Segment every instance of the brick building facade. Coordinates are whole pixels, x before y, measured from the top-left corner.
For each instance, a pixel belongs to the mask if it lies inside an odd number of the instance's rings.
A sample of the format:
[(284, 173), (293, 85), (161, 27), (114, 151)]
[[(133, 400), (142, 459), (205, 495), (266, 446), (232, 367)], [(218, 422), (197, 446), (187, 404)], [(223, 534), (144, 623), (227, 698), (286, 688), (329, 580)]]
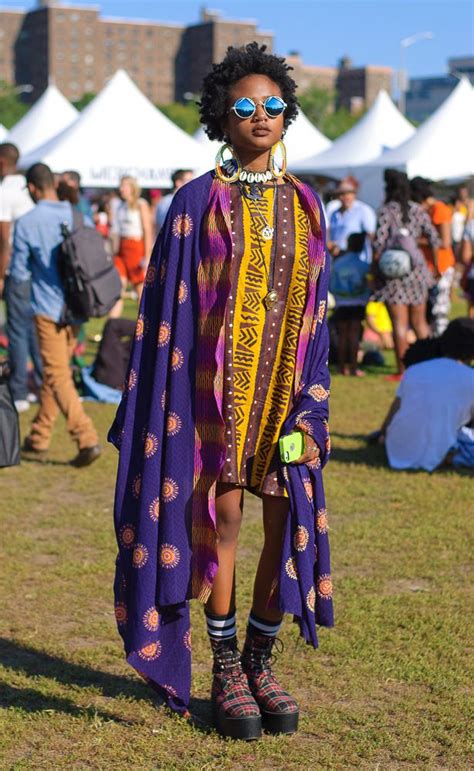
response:
[[(86, 93), (97, 93), (118, 68), (124, 68), (150, 100), (157, 104), (184, 101), (200, 91), (203, 78), (210, 70), (212, 63), (222, 59), (228, 46), (238, 46), (254, 40), (273, 51), (273, 33), (259, 31), (255, 21), (223, 20), (218, 13), (203, 10), (198, 23), (186, 26), (148, 21), (100, 17), (100, 6), (60, 5), (53, 0), (39, 0), (37, 7), (28, 12), (0, 11), (0, 80), (17, 85), (31, 85), (34, 89), (24, 97), (33, 102), (41, 95), (51, 80), (73, 102)], [(371, 104), (381, 86), (390, 91), (391, 72), (389, 68), (369, 67), (354, 69), (343, 59), (340, 68), (305, 65), (296, 53), (287, 58), (294, 68), (293, 76), (298, 84), (300, 93), (314, 83), (319, 87), (336, 92), (339, 103), (349, 107)]]

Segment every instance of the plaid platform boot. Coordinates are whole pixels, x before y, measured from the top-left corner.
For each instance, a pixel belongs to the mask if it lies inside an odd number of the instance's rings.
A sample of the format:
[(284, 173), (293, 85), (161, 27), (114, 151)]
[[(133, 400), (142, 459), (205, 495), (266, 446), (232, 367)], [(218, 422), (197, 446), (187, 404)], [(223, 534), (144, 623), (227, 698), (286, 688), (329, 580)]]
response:
[(296, 702), (279, 684), (271, 668), (272, 650), (276, 638), (257, 634), (253, 632), (248, 632), (241, 660), (243, 671), (247, 677), (250, 689), (260, 709), (263, 729), (270, 733), (292, 733), (296, 731), (298, 726), (299, 708)]
[(221, 735), (237, 739), (252, 740), (260, 737), (262, 720), (259, 709), (249, 689), (248, 681), (242, 670), (236, 637), (230, 640), (222, 641), (211, 640), (211, 646), (214, 656), (213, 677), (211, 697), (214, 724)]

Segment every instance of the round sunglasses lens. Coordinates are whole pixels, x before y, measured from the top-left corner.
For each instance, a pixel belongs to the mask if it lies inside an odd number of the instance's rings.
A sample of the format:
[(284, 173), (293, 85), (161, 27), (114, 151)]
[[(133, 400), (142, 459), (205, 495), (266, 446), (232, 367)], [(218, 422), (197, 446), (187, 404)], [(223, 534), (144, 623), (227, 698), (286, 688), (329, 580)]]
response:
[(285, 108), (283, 100), (278, 97), (272, 96), (265, 100), (265, 110), (267, 114), (271, 117), (276, 117), (282, 114)]
[(250, 118), (253, 114), (255, 110), (255, 105), (250, 99), (246, 98), (241, 98), (235, 102), (234, 108), (236, 113), (238, 117), (243, 119)]

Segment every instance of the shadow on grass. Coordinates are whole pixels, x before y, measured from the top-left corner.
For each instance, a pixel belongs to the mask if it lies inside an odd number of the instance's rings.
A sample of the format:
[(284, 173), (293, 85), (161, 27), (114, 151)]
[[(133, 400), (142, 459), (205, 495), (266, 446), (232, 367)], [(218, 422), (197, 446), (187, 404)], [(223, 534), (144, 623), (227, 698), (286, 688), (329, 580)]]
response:
[[(152, 702), (158, 707), (164, 707), (164, 701), (148, 686), (138, 678), (122, 676), (95, 669), (85, 665), (77, 664), (6, 638), (0, 638), (0, 664), (30, 677), (46, 677), (67, 686), (91, 687), (99, 689), (103, 696), (115, 698), (122, 696)], [(125, 723), (133, 722), (107, 712), (103, 712), (92, 706), (83, 707), (66, 698), (46, 695), (32, 688), (18, 688), (2, 683), (0, 691), (0, 707), (12, 707), (30, 712), (50, 710), (76, 715), (85, 715)], [(211, 720), (210, 702), (202, 699), (191, 699), (190, 711), (196, 718), (196, 727), (208, 733)]]
[[(384, 448), (381, 446), (370, 446), (366, 445), (356, 448), (343, 448), (333, 445), (331, 451), (330, 460), (343, 463), (360, 464), (372, 467), (383, 467), (388, 468), (388, 465)], [(347, 435), (343, 438), (348, 438), (360, 440), (365, 438), (358, 435)], [(333, 432), (332, 437), (336, 436)], [(344, 435), (338, 435), (341, 437)]]
[(50, 466), (54, 466), (71, 467), (71, 461), (62, 461), (50, 459), (49, 458), (41, 459), (31, 457), (27, 457), (21, 456), (21, 464), (31, 464), (43, 466), (45, 467)]
[[(385, 452), (385, 448), (381, 445), (366, 445), (356, 448), (343, 448), (333, 445), (330, 457), (331, 461), (346, 463), (365, 465), (374, 468), (384, 468), (394, 473), (398, 473), (398, 469), (390, 469)], [(444, 465), (434, 470), (434, 472), (429, 472), (423, 469), (402, 469), (403, 473), (413, 474), (421, 474), (425, 475), (435, 473), (437, 476), (452, 473), (462, 477), (472, 477), (474, 473), (472, 469), (450, 465)], [(366, 436), (355, 434), (344, 434), (331, 432), (331, 436), (334, 438), (350, 439), (363, 441)]]

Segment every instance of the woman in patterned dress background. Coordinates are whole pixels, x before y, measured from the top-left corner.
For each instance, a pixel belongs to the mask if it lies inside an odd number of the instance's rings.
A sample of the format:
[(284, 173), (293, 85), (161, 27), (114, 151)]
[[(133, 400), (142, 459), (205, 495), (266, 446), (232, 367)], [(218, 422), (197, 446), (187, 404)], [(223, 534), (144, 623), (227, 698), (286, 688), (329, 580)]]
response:
[[(153, 251), (145, 283), (124, 396), (109, 436), (120, 452), (114, 514), (119, 551), (115, 582), (116, 618), (129, 661), (176, 711), (187, 714), (191, 674), (189, 600), (194, 597), (204, 603), (213, 658), (212, 702), (215, 725), (222, 734), (236, 738), (257, 738), (262, 730), (291, 733), (297, 728), (299, 710), (296, 701), (281, 688), (270, 666), (270, 658), (284, 612), (292, 615), (306, 641), (317, 647), (316, 623), (332, 627), (332, 589), (322, 469), (330, 452), (327, 418), (329, 394), (327, 304), (329, 261), (325, 259), (325, 236), (321, 205), (313, 190), (286, 173), (282, 157), (276, 158), (283, 132), (297, 114), (295, 87), (286, 62), (253, 43), (239, 49), (229, 48), (226, 56), (204, 80), (200, 116), (210, 138), (230, 141), (232, 158), (217, 157), (216, 170), (188, 183), (176, 194)], [(242, 657), (238, 649), (235, 613), (235, 562), (245, 489), (261, 497), (264, 535)], [(303, 454), (293, 464), (282, 466), (278, 455), (278, 438), (299, 429), (303, 436)]]
[[(280, 717), (281, 730), (296, 728), (297, 704), (281, 688), (263, 658), (268, 657), (282, 619), (282, 611), (271, 603), (272, 588), (277, 575), (288, 508), (287, 494), (279, 471), (278, 442), (282, 426), (291, 408), (298, 335), (302, 320), (308, 276), (308, 222), (294, 189), (287, 178), (272, 178), (257, 190), (258, 199), (249, 195), (249, 188), (238, 181), (231, 184), (231, 206), (233, 245), (230, 292), (226, 311), (224, 383), (224, 412), (227, 453), (216, 491), (219, 567), (206, 608), (208, 629), (215, 658), (213, 694), (219, 700), (221, 719), (253, 713), (251, 694), (245, 695), (245, 680), (238, 691), (242, 704), (233, 709), (233, 691), (220, 676), (219, 662), (236, 660), (235, 609), (235, 559), (238, 535), (243, 513), (243, 490), (248, 490), (261, 497), (265, 539), (256, 574), (243, 663), (247, 675), (251, 677), (250, 688), (259, 708)], [(285, 127), (295, 115), (294, 82), (288, 77), (284, 63), (253, 44), (244, 51), (229, 50), (224, 62), (205, 79), (200, 116), (211, 139), (220, 139), (230, 143), (243, 169), (252, 172), (265, 172), (269, 166), (269, 151), (282, 137)], [(273, 119), (266, 114), (263, 103), (270, 96), (282, 97), (288, 106), (286, 112)], [(254, 115), (243, 120), (231, 108), (238, 100), (249, 96), (257, 106)], [(319, 451), (314, 440), (305, 433), (305, 452), (296, 463), (314, 461)], [(269, 310), (265, 306), (264, 299), (271, 283), (278, 295), (278, 301)], [(266, 223), (273, 227), (273, 238), (266, 240), (261, 234)]]
[[(385, 302), (392, 321), (394, 341), (399, 375), (403, 372), (403, 357), (408, 347), (408, 333), (410, 326), (419, 340), (430, 336), (430, 328), (427, 322), (426, 311), (429, 290), (434, 282), (421, 250), (417, 250), (419, 259), (414, 262), (412, 271), (405, 277), (398, 279), (382, 280), (383, 285), (376, 293), (376, 299)], [(438, 235), (427, 212), (418, 204), (410, 200), (410, 184), (406, 174), (397, 170), (387, 169), (384, 176), (385, 182), (385, 202), (378, 213), (378, 221), (374, 244), (374, 258), (376, 263), (393, 234), (405, 228), (417, 244), (423, 238), (432, 252), (435, 264), (438, 247), (440, 243)]]

